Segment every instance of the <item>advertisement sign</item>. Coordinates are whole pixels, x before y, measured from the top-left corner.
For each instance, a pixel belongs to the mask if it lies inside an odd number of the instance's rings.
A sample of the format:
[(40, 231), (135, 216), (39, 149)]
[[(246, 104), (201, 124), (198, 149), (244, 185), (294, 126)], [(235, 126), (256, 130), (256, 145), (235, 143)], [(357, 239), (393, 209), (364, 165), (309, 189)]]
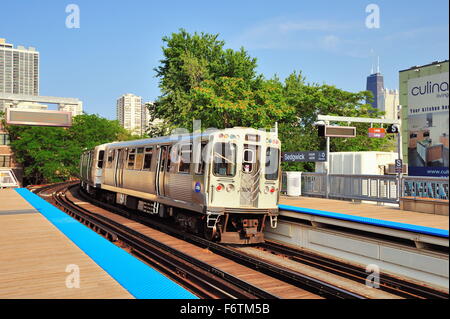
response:
[(408, 82), (408, 123), (409, 130), (408, 143), (408, 158), (411, 176), (415, 172), (424, 176), (442, 176), (442, 172), (448, 172), (449, 144), (449, 100), (448, 79), (449, 73), (446, 72), (433, 75), (409, 79)]

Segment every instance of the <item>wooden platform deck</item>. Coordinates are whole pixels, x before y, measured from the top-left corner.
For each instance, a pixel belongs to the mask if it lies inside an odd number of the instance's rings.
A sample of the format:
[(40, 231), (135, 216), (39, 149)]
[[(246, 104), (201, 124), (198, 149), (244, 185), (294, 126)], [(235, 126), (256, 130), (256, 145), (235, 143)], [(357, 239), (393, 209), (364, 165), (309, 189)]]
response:
[(294, 197), (280, 196), (280, 204), (300, 207), (331, 212), (371, 218), (395, 222), (442, 229), (449, 230), (449, 220), (448, 216), (437, 215), (401, 210), (399, 208), (385, 205), (380, 205), (360, 203), (354, 203), (346, 201), (307, 197)]
[[(95, 298), (107, 299), (112, 298), (134, 298), (129, 293), (45, 218), (39, 213), (15, 191), (11, 189), (2, 189), (0, 195), (0, 299), (33, 299), (37, 298), (52, 299), (80, 298), (78, 299)], [(80, 278), (79, 288), (68, 288), (66, 284), (73, 275), (73, 271), (66, 272), (68, 265), (78, 265)]]

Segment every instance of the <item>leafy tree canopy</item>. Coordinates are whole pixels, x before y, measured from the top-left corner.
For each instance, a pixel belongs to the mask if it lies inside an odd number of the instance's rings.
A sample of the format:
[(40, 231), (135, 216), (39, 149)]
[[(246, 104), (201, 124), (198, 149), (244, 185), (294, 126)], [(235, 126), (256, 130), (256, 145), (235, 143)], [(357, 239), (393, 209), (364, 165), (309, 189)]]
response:
[(116, 122), (94, 115), (83, 114), (73, 118), (73, 124), (70, 128), (50, 127), (11, 126), (5, 126), (9, 133), (11, 141), (10, 145), (14, 153), (15, 159), (18, 163), (22, 164), (24, 168), (24, 180), (29, 183), (36, 184), (55, 182), (67, 180), (71, 177), (77, 177), (79, 170), (79, 160), (82, 152), (101, 144), (119, 140), (127, 140), (135, 138)]
[[(269, 80), (256, 73), (256, 59), (249, 56), (243, 48), (237, 51), (224, 48), (225, 42), (218, 40), (218, 35), (199, 33), (190, 34), (182, 29), (178, 33), (174, 33), (169, 37), (164, 37), (163, 58), (160, 66), (155, 69), (160, 85), (162, 94), (155, 103), (149, 107), (151, 116), (164, 120), (160, 130), (153, 130), (151, 135), (167, 134), (171, 128), (180, 127), (190, 130), (193, 119), (201, 120), (203, 130), (208, 127), (223, 128), (238, 126), (261, 128), (269, 128), (274, 126), (275, 122), (279, 122), (279, 132), (283, 151), (320, 150), (325, 149), (325, 139), (317, 136), (317, 130), (314, 124), (319, 114), (360, 117), (379, 117), (383, 114), (370, 107), (366, 102), (372, 100), (372, 94), (367, 91), (354, 93), (345, 91), (326, 84), (307, 83), (301, 72), (292, 72), (283, 82), (276, 76)], [(377, 139), (367, 137), (368, 124), (356, 124), (358, 136), (354, 138), (331, 138), (331, 151), (393, 150), (393, 138)], [(283, 163), (285, 169), (311, 170), (315, 168), (313, 163)], [(348, 123), (337, 123), (343, 125)]]

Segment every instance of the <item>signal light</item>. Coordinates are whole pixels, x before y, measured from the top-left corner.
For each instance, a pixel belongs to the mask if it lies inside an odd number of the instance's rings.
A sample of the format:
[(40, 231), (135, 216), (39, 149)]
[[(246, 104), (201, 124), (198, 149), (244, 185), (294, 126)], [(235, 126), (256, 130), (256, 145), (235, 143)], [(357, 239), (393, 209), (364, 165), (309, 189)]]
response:
[(217, 185), (216, 189), (218, 192), (222, 190), (224, 187), (224, 185), (222, 184), (218, 184), (220, 185)]
[(270, 190), (271, 193), (274, 193), (275, 191), (275, 187), (272, 186)]

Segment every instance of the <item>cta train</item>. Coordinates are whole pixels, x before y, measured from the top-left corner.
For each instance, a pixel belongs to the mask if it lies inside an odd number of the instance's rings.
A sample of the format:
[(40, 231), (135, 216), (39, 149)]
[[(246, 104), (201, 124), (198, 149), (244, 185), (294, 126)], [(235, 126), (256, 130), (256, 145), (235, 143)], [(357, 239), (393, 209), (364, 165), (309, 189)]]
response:
[(275, 229), (277, 222), (280, 181), (280, 142), (275, 132), (266, 132), (249, 128), (236, 128), (208, 131), (201, 133), (162, 137), (122, 142), (117, 142), (100, 145), (82, 154), (80, 164), (80, 172), (81, 188), (90, 195), (111, 204), (125, 206), (132, 210), (171, 219), (186, 231), (197, 233), (209, 239), (223, 243), (242, 244), (260, 243), (264, 241), (263, 231), (266, 225)]

